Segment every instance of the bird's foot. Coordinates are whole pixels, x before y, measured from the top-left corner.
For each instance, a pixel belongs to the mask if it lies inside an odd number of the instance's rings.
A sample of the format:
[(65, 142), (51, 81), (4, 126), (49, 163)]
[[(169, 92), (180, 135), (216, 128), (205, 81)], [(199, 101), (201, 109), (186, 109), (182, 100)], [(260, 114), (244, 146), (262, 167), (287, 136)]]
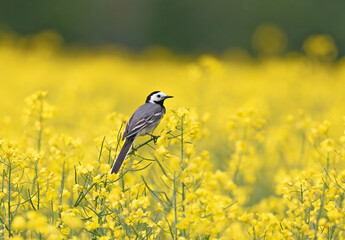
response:
[(149, 134), (153, 140), (156, 145), (157, 139), (160, 137), (155, 135)]
[(136, 148), (138, 147), (132, 146), (131, 153), (132, 154), (135, 156), (138, 149)]

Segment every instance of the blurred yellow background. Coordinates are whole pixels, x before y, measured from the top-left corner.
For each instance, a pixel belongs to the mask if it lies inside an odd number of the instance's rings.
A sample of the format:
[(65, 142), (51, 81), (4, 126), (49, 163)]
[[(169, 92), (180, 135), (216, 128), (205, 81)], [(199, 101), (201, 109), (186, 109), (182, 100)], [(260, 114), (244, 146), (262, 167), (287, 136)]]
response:
[[(297, 239), (344, 237), (343, 185), (344, 171), (345, 61), (336, 59), (337, 49), (331, 37), (324, 35), (315, 35), (306, 39), (303, 46), (304, 54), (293, 52), (278, 56), (284, 46), (284, 38), (277, 28), (269, 26), (257, 30), (254, 41), (262, 56), (254, 59), (243, 51), (233, 51), (221, 56), (203, 55), (195, 56), (174, 54), (163, 48), (152, 48), (142, 53), (134, 53), (114, 47), (88, 48), (64, 46), (56, 33), (49, 31), (30, 37), (21, 38), (9, 35), (3, 36), (0, 42), (0, 137), (16, 141), (18, 150), (25, 152), (36, 148), (37, 137), (31, 128), (42, 128), (42, 159), (37, 166), (51, 172), (55, 171), (49, 153), (56, 136), (63, 134), (76, 140), (81, 149), (80, 166), (91, 164), (96, 170), (101, 139), (106, 135), (109, 146), (116, 143), (115, 138), (122, 121), (126, 121), (138, 106), (144, 103), (147, 95), (153, 91), (159, 90), (176, 98), (165, 103), (169, 117), (175, 109), (188, 108), (193, 120), (198, 119), (201, 130), (190, 147), (186, 149), (190, 162), (195, 154), (207, 159), (204, 170), (199, 169), (199, 174), (205, 173), (205, 190), (219, 195), (224, 207), (231, 200), (236, 201), (235, 208), (226, 216), (221, 215), (218, 220), (225, 224), (214, 232), (210, 230), (204, 235), (200, 229), (190, 235), (190, 239), (222, 238), (227, 239)], [(43, 128), (40, 123), (27, 121), (35, 97), (24, 100), (36, 91), (47, 91), (48, 95), (43, 98), (49, 102)], [(88, 231), (98, 229), (96, 235), (82, 235), (91, 238), (98, 234), (109, 235), (109, 231), (99, 230), (107, 225), (100, 225), (90, 214), (90, 218), (82, 218)], [(66, 184), (65, 204), (73, 209), (68, 191), (73, 192), (73, 165), (68, 165), (70, 174)], [(65, 219), (63, 225), (69, 229), (57, 228), (65, 238), (75, 236), (80, 226), (75, 227)], [(141, 173), (132, 172), (128, 185), (142, 184), (140, 177)], [(301, 188), (307, 188), (305, 204), (295, 193)], [(186, 239), (186, 229), (180, 221), (178, 239)], [(168, 117), (155, 132), (158, 133), (174, 120)], [(23, 231), (19, 221), (33, 218), (32, 213), (17, 221), (17, 232)], [(93, 175), (95, 184), (106, 175)], [(164, 144), (154, 151), (166, 154)], [(48, 237), (48, 233), (38, 231), (37, 237)], [(139, 150), (149, 156), (150, 148)], [(152, 239), (169, 235), (157, 233)], [(143, 170), (145, 177), (151, 174), (148, 170)], [(188, 129), (193, 137), (193, 126)], [(18, 215), (26, 213), (27, 206)], [(111, 236), (116, 239), (117, 229)], [(267, 34), (274, 37), (266, 41)], [(201, 204), (211, 204), (214, 199)], [(219, 214), (223, 213), (223, 208), (217, 210)], [(81, 168), (81, 173), (90, 171)], [(61, 169), (55, 172), (60, 177)], [(49, 216), (43, 210), (42, 215)], [(35, 227), (28, 228), (35, 232)], [(27, 236), (21, 233), (17, 236)]]

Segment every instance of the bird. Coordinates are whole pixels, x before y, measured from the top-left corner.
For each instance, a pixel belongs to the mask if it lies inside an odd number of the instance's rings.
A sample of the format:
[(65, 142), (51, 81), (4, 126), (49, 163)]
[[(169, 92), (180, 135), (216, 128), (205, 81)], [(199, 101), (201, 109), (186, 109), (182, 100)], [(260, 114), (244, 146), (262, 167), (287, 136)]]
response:
[(154, 137), (151, 133), (157, 126), (160, 122), (166, 112), (166, 108), (164, 106), (164, 101), (169, 98), (173, 98), (173, 96), (167, 95), (160, 91), (154, 91), (147, 96), (145, 103), (138, 108), (133, 114), (127, 123), (126, 127), (123, 134), (122, 140), (126, 139), (119, 154), (116, 159), (113, 165), (110, 173), (118, 173), (123, 163), (127, 156), (129, 151), (133, 144), (135, 139), (140, 136), (147, 135)]

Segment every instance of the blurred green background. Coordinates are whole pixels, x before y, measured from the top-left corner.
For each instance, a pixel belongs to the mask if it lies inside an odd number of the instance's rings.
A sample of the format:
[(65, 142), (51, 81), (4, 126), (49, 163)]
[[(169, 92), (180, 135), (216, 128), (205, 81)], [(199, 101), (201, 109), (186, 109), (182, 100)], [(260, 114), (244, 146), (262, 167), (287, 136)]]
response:
[(253, 55), (257, 54), (256, 47), (253, 43), (253, 36), (258, 28), (264, 24), (270, 24), (281, 30), (280, 41), (284, 42), (281, 52), (302, 50), (303, 42), (308, 36), (315, 34), (326, 34), (331, 36), (338, 48), (338, 57), (345, 55), (345, 13), (345, 0), (287, 0), (283, 1), (275, 0), (168, 0), (53, 0), (0, 0), (0, 30), (9, 31), (22, 35), (30, 35), (49, 29), (58, 32), (63, 38), (65, 43), (90, 46), (99, 46), (114, 44), (134, 50), (142, 50), (153, 45), (157, 45), (166, 47), (177, 53), (200, 53), (205, 52), (220, 53), (230, 49), (238, 48), (245, 49)]

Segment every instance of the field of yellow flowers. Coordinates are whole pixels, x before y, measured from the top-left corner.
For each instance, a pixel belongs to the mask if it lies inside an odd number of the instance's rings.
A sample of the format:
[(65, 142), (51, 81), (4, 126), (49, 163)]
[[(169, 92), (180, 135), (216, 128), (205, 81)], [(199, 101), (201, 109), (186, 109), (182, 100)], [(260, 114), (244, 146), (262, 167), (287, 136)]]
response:
[[(30, 37), (22, 38), (3, 34), (0, 39), (0, 223), (0, 239), (177, 239), (345, 239), (345, 211), (343, 207), (345, 196), (345, 61), (335, 60), (336, 48), (331, 39), (324, 35), (309, 37), (303, 47), (305, 54), (292, 53), (279, 57), (265, 57), (253, 59), (244, 54), (229, 54), (219, 58), (208, 55), (196, 56), (176, 56), (163, 49), (155, 48), (136, 55), (113, 47), (94, 49), (63, 46), (59, 37), (50, 31)], [(154, 133), (160, 136), (156, 143), (149, 137), (139, 138), (119, 174), (107, 174), (122, 144), (120, 140), (126, 121), (138, 106), (144, 103), (146, 96), (157, 89), (176, 97), (165, 104), (168, 112)]]

